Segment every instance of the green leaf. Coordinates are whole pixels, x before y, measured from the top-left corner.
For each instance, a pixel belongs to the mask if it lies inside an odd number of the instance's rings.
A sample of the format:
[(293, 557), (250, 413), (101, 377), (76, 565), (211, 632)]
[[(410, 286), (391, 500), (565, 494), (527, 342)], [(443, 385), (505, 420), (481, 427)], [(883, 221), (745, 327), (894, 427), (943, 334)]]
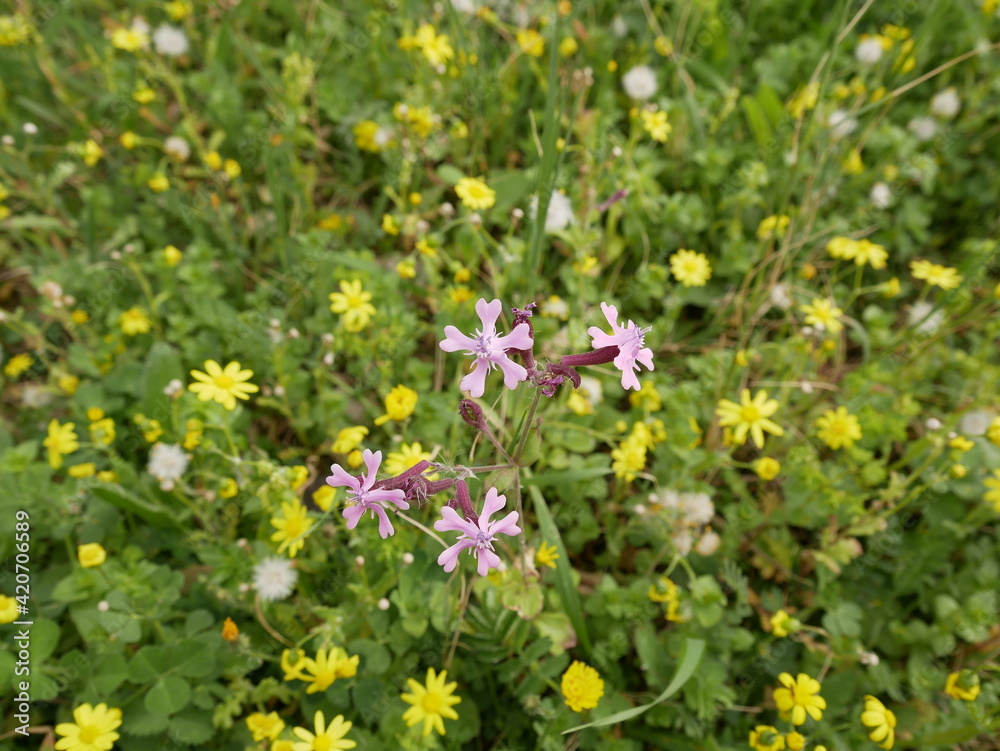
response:
[(599, 720), (564, 730), (563, 735), (585, 729), (606, 726), (623, 722), (641, 715), (653, 707), (668, 699), (683, 687), (692, 676), (702, 658), (706, 644), (703, 640), (688, 638), (682, 651), (676, 673), (667, 688), (654, 700), (650, 703), (619, 712)]
[(93, 488), (94, 494), (122, 510), (134, 514), (155, 527), (178, 529), (182, 527), (181, 520), (187, 516), (187, 511), (168, 510), (145, 500), (116, 484), (101, 484)]
[(127, 678), (128, 668), (125, 657), (120, 654), (111, 654), (100, 662), (96, 668), (92, 677), (91, 682), (98, 695), (105, 696), (116, 690)]
[(861, 632), (861, 624), (864, 613), (861, 607), (854, 603), (842, 602), (824, 615), (822, 620), (823, 626), (835, 636), (844, 636), (852, 638), (858, 637)]
[[(592, 645), (583, 615), (580, 597), (573, 579), (573, 570), (563, 541), (542, 494), (538, 487), (530, 486), (529, 490), (533, 500), (539, 527), (543, 538), (557, 547), (559, 557), (556, 561), (556, 587), (566, 612), (569, 617), (581, 646), (588, 656), (592, 651)], [(527, 478), (531, 477), (530, 470), (525, 469), (524, 473)]]
[(773, 135), (773, 132), (767, 117), (763, 109), (758, 101), (752, 97), (746, 95), (740, 100), (748, 123), (753, 133), (758, 146), (762, 148), (766, 147)]
[(215, 619), (212, 613), (206, 610), (195, 610), (190, 612), (185, 621), (184, 632), (186, 637), (192, 637), (212, 627), (215, 623)]
[(183, 679), (177, 676), (168, 675), (159, 679), (147, 693), (144, 702), (146, 709), (155, 714), (170, 715), (177, 713), (187, 705), (191, 696), (191, 690), (189, 684)]
[(501, 587), (501, 601), (503, 606), (518, 613), (524, 620), (532, 620), (540, 613), (544, 605), (544, 598), (541, 586), (537, 579), (526, 580), (519, 576), (508, 577)]
[(120, 729), (122, 734), (143, 737), (160, 733), (168, 727), (169, 717), (164, 714), (152, 713), (142, 706), (128, 706), (126, 720)]
[(180, 675), (192, 678), (198, 678), (207, 676), (213, 673), (215, 669), (215, 651), (209, 642), (202, 640), (185, 640), (174, 647), (174, 654), (172, 662), (172, 669)]
[(361, 655), (361, 665), (366, 674), (381, 675), (388, 670), (392, 662), (392, 657), (389, 651), (383, 646), (371, 640), (355, 640), (346, 646), (348, 655)]
[(157, 679), (171, 668), (169, 652), (166, 648), (158, 646), (144, 646), (137, 652), (128, 665), (128, 680), (133, 683), (140, 684), (148, 683)]
[(451, 185), (456, 185), (460, 179), (466, 177), (465, 173), (461, 170), (453, 165), (445, 163), (441, 165), (437, 168), (437, 174), (443, 181)]
[(212, 737), (214, 730), (212, 722), (212, 713), (193, 709), (187, 709), (179, 714), (170, 721), (170, 740), (186, 745), (193, 745), (205, 743)]
[(36, 618), (31, 629), (31, 640), (30, 644), (32, 661), (36, 664), (40, 664), (51, 656), (57, 646), (60, 634), (60, 627), (53, 621), (42, 618)]

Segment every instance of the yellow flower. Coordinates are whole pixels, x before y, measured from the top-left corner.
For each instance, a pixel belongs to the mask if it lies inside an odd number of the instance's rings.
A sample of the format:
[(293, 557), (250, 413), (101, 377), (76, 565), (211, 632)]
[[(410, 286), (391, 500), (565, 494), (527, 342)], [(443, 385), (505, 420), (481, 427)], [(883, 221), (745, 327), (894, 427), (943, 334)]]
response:
[(203, 160), (208, 168), (214, 171), (222, 170), (223, 160), (220, 154), (216, 151), (205, 153)]
[(806, 111), (813, 109), (817, 105), (819, 90), (819, 82), (813, 82), (801, 87), (789, 101), (787, 107), (792, 116), (797, 119), (802, 117)]
[(566, 705), (575, 712), (579, 712), (596, 707), (599, 701), (604, 694), (604, 683), (598, 672), (593, 668), (579, 661), (574, 661), (562, 676), (561, 683), (561, 691), (564, 697)]
[(337, 494), (337, 490), (331, 486), (325, 485), (315, 491), (312, 495), (312, 501), (319, 509), (325, 513), (330, 509)]
[(668, 116), (666, 111), (660, 110), (653, 112), (644, 109), (640, 114), (644, 130), (649, 133), (651, 138), (656, 141), (665, 144), (672, 130), (672, 127), (668, 121)]
[(97, 477), (100, 481), (105, 482), (117, 482), (118, 479), (116, 474), (114, 471), (106, 470), (97, 473)]
[(997, 9), (1000, 4), (1000, 0), (982, 0), (982, 4), (981, 9), (983, 13), (987, 15), (994, 15)]
[(286, 675), (286, 680), (296, 679), (311, 683), (305, 693), (310, 694), (324, 691), (339, 678), (348, 678), (356, 675), (360, 657), (356, 655), (349, 657), (344, 649), (339, 647), (334, 647), (330, 649), (323, 647), (317, 653), (315, 658), (302, 657), (291, 669), (292, 676)]
[(83, 149), (83, 157), (84, 161), (87, 166), (94, 166), (103, 157), (104, 152), (100, 145), (93, 140), (89, 139), (85, 143)]
[(79, 545), (77, 550), (79, 562), (83, 568), (93, 568), (102, 565), (106, 559), (106, 550), (98, 543), (86, 543), (88, 544)]
[(779, 437), (784, 433), (782, 428), (769, 419), (778, 410), (778, 402), (772, 399), (768, 400), (766, 391), (760, 391), (751, 399), (750, 389), (742, 389), (739, 405), (728, 400), (720, 400), (715, 413), (720, 417), (719, 424), (724, 427), (733, 427), (733, 444), (743, 446), (749, 433), (758, 448), (763, 448), (765, 431)]
[(232, 179), (239, 177), (242, 173), (242, 168), (238, 161), (231, 159), (226, 159), (223, 164), (223, 171)]
[[(270, 747), (270, 751), (295, 751), (295, 743), (291, 740), (275, 740)], [(815, 751), (820, 751), (819, 746)], [(824, 747), (821, 751), (827, 751)]]
[(666, 620), (673, 622), (683, 622), (687, 619), (680, 613), (680, 599), (678, 586), (671, 579), (664, 577), (660, 577), (658, 584), (650, 585), (648, 592), (648, 598), (652, 601), (666, 605)]
[(860, 174), (864, 170), (864, 166), (861, 157), (860, 151), (856, 149), (850, 152), (841, 165), (845, 173), (845, 174), (852, 175)]
[(774, 699), (779, 712), (791, 712), (791, 720), (794, 725), (801, 725), (805, 722), (807, 714), (817, 721), (821, 719), (823, 710), (827, 707), (826, 701), (819, 695), (821, 684), (816, 680), (803, 673), (799, 673), (794, 680), (788, 672), (782, 672), (778, 678), (783, 687), (774, 691)]
[(112, 46), (118, 49), (130, 52), (134, 52), (149, 46), (149, 37), (148, 33), (140, 29), (133, 27), (119, 27), (112, 32), (111, 40)]
[(348, 454), (347, 461), (349, 467), (355, 469), (359, 468), (363, 462), (363, 453), (360, 449), (355, 449)]
[(396, 264), (395, 270), (398, 276), (403, 279), (412, 279), (416, 277), (417, 273), (415, 262), (411, 259), (405, 259)]
[[(255, 742), (266, 740), (274, 741), (285, 728), (285, 724), (275, 711), (266, 715), (260, 712), (256, 712), (249, 715), (246, 719), (247, 726), (251, 733)], [(232, 622), (227, 618), (227, 623)]]
[(633, 407), (638, 407), (642, 406), (651, 412), (658, 412), (662, 407), (662, 398), (657, 390), (653, 381), (646, 379), (641, 384), (641, 388), (630, 393), (629, 400)]
[(882, 285), (882, 295), (887, 298), (892, 298), (900, 294), (901, 289), (901, 285), (898, 278), (894, 277)]
[(776, 459), (769, 457), (763, 457), (754, 462), (754, 470), (761, 479), (768, 481), (773, 480), (779, 474), (781, 467), (780, 463)]
[(147, 181), (148, 187), (156, 193), (166, 192), (170, 186), (169, 180), (163, 173), (157, 173)]
[(785, 747), (785, 738), (772, 726), (757, 725), (750, 733), (748, 742), (751, 747), (757, 751), (782, 751)]
[(219, 492), (219, 496), (224, 499), (229, 499), (235, 497), (239, 491), (238, 485), (235, 479), (231, 478), (227, 478)]
[(4, 367), (4, 373), (7, 377), (16, 378), (28, 370), (33, 365), (33, 359), (31, 355), (26, 353), (21, 353), (14, 356), (8, 361)]
[(395, 236), (399, 234), (400, 230), (394, 218), (389, 214), (384, 214), (381, 221), (381, 226), (384, 231), (391, 236)]
[(384, 401), (386, 413), (375, 419), (374, 425), (382, 425), (389, 421), (403, 421), (411, 416), (417, 403), (418, 397), (417, 392), (402, 385), (398, 385), (389, 392)]
[(993, 477), (984, 480), (984, 485), (990, 489), (984, 495), (984, 500), (992, 504), (995, 512), (1000, 513), (1000, 469), (993, 469)]
[(448, 288), (449, 299), (455, 304), (459, 305), (472, 299), (475, 297), (475, 293), (467, 287), (462, 285), (459, 285)]
[(213, 400), (222, 405), (228, 412), (236, 408), (236, 399), (249, 400), (249, 394), (259, 391), (259, 387), (247, 381), (253, 376), (253, 370), (243, 369), (238, 361), (229, 362), (224, 369), (215, 360), (207, 360), (205, 364), (205, 372), (191, 369), (190, 374), (197, 382), (189, 384), (188, 390), (197, 394), (200, 401)]
[(281, 503), (281, 516), (272, 517), (270, 522), (278, 531), (272, 534), (271, 541), (280, 542), (277, 553), (283, 553), (287, 548), (289, 557), (294, 558), (305, 545), (305, 538), (312, 531), (313, 525), (307, 514), (307, 510), (296, 497), (293, 501)]
[[(410, 444), (401, 444), (399, 452), (388, 452), (383, 466), (386, 473), (393, 476), (398, 475), (414, 466), (421, 461), (431, 460), (432, 454), (423, 450), (420, 442), (414, 442)], [(433, 474), (427, 477), (434, 479)]]
[(626, 483), (633, 481), (639, 472), (644, 469), (646, 461), (647, 446), (645, 442), (631, 436), (619, 444), (611, 453), (613, 460), (612, 467), (617, 478), (624, 479)]
[(11, 213), (9, 208), (0, 204), (0, 221), (6, 219)]
[(835, 450), (845, 447), (850, 447), (856, 441), (861, 439), (862, 433), (857, 417), (847, 411), (846, 407), (840, 406), (835, 410), (828, 410), (815, 422), (818, 429), (817, 435), (828, 447)]
[(986, 434), (987, 439), (991, 441), (995, 445), (1000, 446), (1000, 416), (994, 418), (987, 429)]
[(958, 287), (962, 280), (956, 269), (942, 266), (925, 260), (911, 261), (910, 268), (914, 278), (924, 280), (929, 284), (947, 290)]
[(95, 707), (86, 702), (73, 710), (73, 723), (59, 723), (55, 728), (55, 733), (64, 737), (55, 742), (55, 748), (59, 751), (108, 751), (120, 736), (115, 730), (122, 724), (122, 714), (119, 708), (109, 708), (103, 702)]
[(786, 215), (771, 215), (762, 220), (759, 225), (757, 231), (757, 237), (761, 240), (767, 240), (785, 233), (790, 222), (790, 218)]
[(364, 438), (369, 432), (367, 428), (363, 426), (354, 426), (341, 429), (338, 433), (332, 447), (333, 453), (347, 454), (356, 449), (362, 442)]
[(433, 668), (428, 668), (425, 686), (411, 677), (406, 681), (411, 693), (403, 693), (400, 698), (410, 706), (402, 716), (409, 728), (423, 722), (422, 736), (427, 737), (434, 730), (441, 735), (445, 735), (443, 719), (458, 720), (458, 713), (452, 708), (461, 702), (461, 698), (453, 695), (458, 682), (446, 683), (447, 670), (436, 675)]
[(887, 751), (892, 748), (894, 741), (894, 729), (896, 725), (896, 718), (893, 712), (887, 709), (876, 697), (869, 695), (865, 697), (864, 709), (860, 719), (863, 725), (872, 729), (869, 733), (869, 739), (879, 744), (879, 747)]
[(20, 15), (5, 15), (0, 17), (0, 46), (18, 46), (29, 43), (33, 38), (35, 33), (35, 29), (27, 19)]
[(949, 441), (949, 447), (957, 449), (963, 452), (966, 452), (970, 450), (975, 446), (974, 442), (963, 436), (956, 436)]
[(790, 633), (795, 633), (800, 629), (801, 624), (797, 619), (793, 618), (785, 611), (781, 609), (774, 614), (771, 618), (771, 630), (774, 635), (782, 638), (786, 637)]
[[(231, 618), (227, 617), (224, 622), (221, 632), (222, 639), (231, 642), (235, 642), (239, 635), (239, 629), (236, 623)], [(261, 740), (256, 738), (255, 738), (255, 740)]]
[(57, 380), (57, 385), (62, 391), (68, 395), (73, 395), (79, 386), (80, 380), (76, 375), (62, 375)]
[(90, 317), (87, 311), (81, 309), (77, 309), (71, 312), (71, 320), (78, 325), (84, 325), (90, 321)]
[(357, 147), (362, 150), (373, 153), (377, 153), (381, 151), (382, 147), (377, 136), (380, 130), (379, 124), (371, 120), (363, 120), (356, 124), (352, 129)]
[(975, 701), (979, 694), (981, 689), (979, 678), (977, 674), (968, 670), (962, 670), (957, 672), (953, 672), (948, 675), (944, 691), (948, 695), (953, 698), (969, 702)]
[(535, 563), (537, 567), (545, 566), (555, 569), (556, 567), (555, 561), (560, 557), (557, 551), (557, 547), (548, 543), (543, 541), (536, 552), (535, 559)]
[(690, 250), (680, 249), (670, 257), (670, 263), (671, 271), (675, 278), (686, 287), (697, 287), (704, 286), (711, 277), (712, 269), (706, 255)]
[(347, 332), (358, 333), (367, 327), (373, 315), (377, 312), (375, 308), (370, 302), (372, 294), (362, 289), (362, 284), (360, 280), (356, 279), (352, 281), (341, 281), (339, 286), (341, 291), (329, 294), (331, 312), (341, 314), (344, 328)]
[(193, 12), (193, 7), (190, 0), (171, 0), (165, 4), (164, 8), (170, 16), (173, 21), (181, 21)]
[(867, 263), (875, 270), (885, 269), (888, 253), (883, 246), (872, 242), (866, 239), (856, 241), (853, 249), (854, 251), (853, 259), (857, 266), (862, 266)]
[(455, 186), (455, 191), (464, 206), (473, 210), (487, 209), (493, 206), (495, 202), (495, 193), (483, 180), (476, 178), (462, 177)]
[(571, 37), (564, 37), (559, 43), (558, 50), (561, 57), (568, 58), (574, 55), (578, 51), (579, 46), (575, 38)]
[(168, 267), (173, 267), (179, 264), (184, 254), (179, 249), (172, 245), (169, 245), (164, 248), (163, 254)]
[[(141, 104), (147, 104), (155, 100), (156, 96), (155, 90), (147, 86), (141, 85), (136, 87), (131, 97), (137, 102)], [(126, 146), (127, 149), (132, 147)]]
[(426, 238), (421, 238), (416, 245), (416, 250), (426, 257), (432, 258), (437, 256), (437, 250), (434, 246), (430, 244)]
[(842, 309), (836, 307), (832, 301), (818, 298), (814, 298), (811, 305), (800, 305), (800, 311), (807, 314), (804, 323), (819, 327), (833, 334), (837, 333), (844, 327), (840, 319), (843, 314)]
[(294, 728), (293, 732), (301, 740), (293, 745), (293, 751), (342, 751), (353, 748), (357, 745), (355, 741), (343, 738), (352, 727), (352, 722), (345, 721), (342, 715), (338, 715), (327, 725), (322, 711), (316, 711), (314, 718), (314, 733), (299, 727)]
[(785, 736), (785, 742), (786, 746), (789, 751), (801, 751), (804, 749), (806, 741), (805, 737), (801, 734), (793, 731)]
[(447, 35), (438, 35), (432, 24), (423, 24), (418, 28), (415, 38), (415, 43), (420, 49), (430, 64), (435, 66), (442, 65), (454, 57), (454, 52)]
[(541, 57), (544, 53), (544, 38), (536, 31), (532, 29), (525, 29), (517, 31), (516, 38), (518, 45), (523, 53), (535, 57)]
[(84, 479), (94, 476), (96, 472), (96, 465), (91, 462), (83, 463), (67, 468), (67, 473), (72, 477), (79, 479)]
[(15, 598), (0, 594), (0, 625), (7, 624), (12, 622), (18, 619), (20, 615), (18, 607), (19, 603)]
[[(280, 664), (284, 674), (284, 681), (301, 680), (305, 680), (301, 672), (304, 667), (307, 658), (304, 652), (300, 650), (293, 650), (285, 649), (282, 654)], [(294, 653), (294, 660), (292, 659)]]
[(674, 45), (671, 40), (661, 35), (654, 40), (654, 48), (656, 52), (662, 56), (667, 57), (674, 53)]
[(48, 458), (51, 468), (56, 469), (61, 468), (63, 455), (75, 452), (79, 447), (78, 439), (74, 429), (74, 423), (60, 424), (57, 419), (52, 419), (48, 425), (47, 436), (43, 442), (44, 447), (48, 449)]
[(203, 432), (203, 423), (197, 419), (193, 418), (186, 421), (185, 426), (186, 431), (182, 446), (187, 450), (192, 450), (200, 445)]
[(151, 328), (151, 323), (144, 311), (137, 307), (133, 307), (121, 314), (119, 318), (119, 325), (123, 333), (128, 336), (133, 336), (148, 333)]
[(594, 410), (594, 405), (585, 395), (574, 389), (570, 394), (567, 401), (568, 408), (576, 415), (581, 416), (592, 414)]

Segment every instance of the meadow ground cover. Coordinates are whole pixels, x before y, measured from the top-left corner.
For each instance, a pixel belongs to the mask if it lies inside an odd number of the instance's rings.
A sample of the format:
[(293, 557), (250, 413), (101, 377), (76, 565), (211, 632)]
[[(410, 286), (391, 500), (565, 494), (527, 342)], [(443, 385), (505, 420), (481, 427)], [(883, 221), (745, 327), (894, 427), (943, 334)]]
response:
[(556, 2), (252, 0), (8, 0), (0, 10), (0, 636), (1, 747), (68, 751), (422, 749), (970, 749), (1000, 748), (1000, 248), (1000, 19), (997, 0), (665, 0)]

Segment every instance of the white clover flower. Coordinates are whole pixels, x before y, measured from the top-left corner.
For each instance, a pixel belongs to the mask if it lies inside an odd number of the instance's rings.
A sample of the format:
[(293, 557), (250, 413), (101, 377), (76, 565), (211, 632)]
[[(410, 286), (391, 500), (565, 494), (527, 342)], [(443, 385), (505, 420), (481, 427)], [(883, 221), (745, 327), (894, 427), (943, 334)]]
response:
[(45, 406), (52, 401), (52, 395), (47, 392), (44, 387), (38, 385), (33, 383), (28, 383), (23, 388), (21, 394), (21, 404), (27, 408), (40, 408)]
[(934, 431), (939, 430), (943, 424), (939, 419), (931, 417), (933, 418), (928, 418), (925, 424), (928, 429)]
[(915, 136), (919, 141), (924, 142), (931, 140), (936, 136), (938, 127), (936, 121), (932, 118), (928, 116), (913, 118), (908, 124), (908, 128)]
[(298, 577), (298, 572), (289, 559), (276, 557), (270, 557), (264, 559), (254, 567), (254, 586), (263, 601), (283, 600), (291, 595)]
[(853, 133), (857, 128), (858, 122), (855, 118), (851, 117), (847, 111), (841, 109), (837, 109), (830, 113), (827, 119), (827, 126), (830, 130), (831, 137), (835, 140), (839, 140)]
[(37, 134), (39, 128), (34, 123), (30, 122), (25, 122), (22, 127), (24, 133), (31, 135)]
[(179, 56), (187, 53), (189, 46), (188, 38), (183, 30), (165, 24), (158, 27), (153, 36), (154, 47), (159, 54), (167, 56)]
[(863, 64), (872, 65), (876, 63), (881, 59), (883, 52), (883, 48), (881, 42), (876, 38), (868, 38), (859, 42), (855, 50), (856, 59)]
[(882, 209), (886, 208), (891, 204), (892, 194), (891, 188), (885, 182), (877, 182), (872, 187), (870, 191), (869, 197), (873, 205), (877, 208)]
[(640, 100), (645, 100), (655, 95), (657, 88), (657, 81), (655, 72), (648, 65), (639, 65), (628, 71), (621, 79), (622, 86), (627, 95), (633, 99)]
[(164, 140), (163, 150), (169, 156), (180, 162), (186, 162), (190, 156), (191, 150), (190, 146), (186, 140), (177, 136), (171, 136)]
[(878, 665), (880, 660), (877, 654), (871, 651), (861, 651), (859, 654), (859, 662), (866, 666), (873, 667)]
[(926, 301), (919, 301), (912, 306), (908, 313), (908, 323), (911, 327), (915, 326), (918, 332), (927, 335), (931, 335), (937, 332), (944, 321), (945, 315), (942, 310), (935, 310), (935, 306), (931, 303)]
[(930, 112), (934, 115), (943, 119), (951, 119), (957, 114), (961, 106), (961, 102), (954, 87), (950, 87), (939, 92), (931, 99), (930, 106)]
[(593, 404), (600, 403), (603, 399), (603, 388), (600, 381), (596, 378), (590, 376), (582, 375), (580, 389), (588, 400)]
[(978, 436), (984, 435), (990, 426), (994, 417), (993, 413), (982, 410), (973, 410), (963, 415), (959, 424), (959, 429), (961, 433), (965, 435)]
[(770, 289), (770, 299), (772, 306), (785, 310), (789, 309), (793, 303), (791, 296), (788, 289), (788, 285), (783, 283), (777, 283)]
[(628, 27), (621, 15), (616, 15), (613, 19), (611, 25), (611, 32), (615, 37), (621, 39), (628, 35)]
[[(544, 228), (546, 232), (555, 232), (563, 230), (575, 221), (571, 201), (566, 195), (559, 191), (553, 191), (550, 200), (547, 210)], [(530, 198), (529, 209), (529, 215), (534, 219), (537, 215), (539, 199), (537, 195)]]
[(173, 444), (156, 443), (150, 452), (147, 470), (162, 483), (169, 483), (172, 489), (172, 484), (182, 477), (188, 466), (189, 456), (183, 452), (180, 446)]
[(671, 541), (678, 554), (682, 556), (687, 556), (691, 551), (694, 542), (691, 534), (686, 528), (675, 533), (671, 536)]
[(673, 490), (665, 488), (658, 492), (650, 493), (648, 497), (649, 502), (664, 509), (680, 509), (680, 494)]
[(680, 495), (679, 502), (679, 507), (683, 514), (686, 521), (692, 524), (697, 525), (707, 524), (713, 517), (715, 513), (715, 508), (713, 502), (708, 494), (699, 492), (700, 493), (684, 493)]
[(170, 398), (175, 399), (180, 397), (184, 390), (184, 385), (182, 381), (178, 379), (172, 379), (163, 390), (163, 393)]
[(719, 548), (721, 541), (720, 535), (711, 530), (707, 530), (702, 536), (695, 547), (695, 551), (700, 555), (707, 556), (714, 554)]

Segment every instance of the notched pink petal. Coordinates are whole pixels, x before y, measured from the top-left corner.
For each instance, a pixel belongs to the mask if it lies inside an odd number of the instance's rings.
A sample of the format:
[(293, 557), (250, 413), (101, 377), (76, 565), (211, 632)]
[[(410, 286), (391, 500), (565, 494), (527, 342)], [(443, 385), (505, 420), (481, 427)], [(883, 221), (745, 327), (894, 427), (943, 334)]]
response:
[(447, 352), (453, 352), (463, 350), (471, 352), (475, 350), (477, 344), (475, 340), (464, 334), (454, 326), (449, 325), (444, 327), (445, 339), (439, 343), (440, 348)]
[(477, 535), (478, 530), (476, 526), (467, 520), (463, 518), (451, 507), (446, 506), (441, 509), (443, 519), (434, 522), (434, 529), (438, 531), (458, 531), (473, 536)]
[(490, 527), (493, 536), (500, 534), (511, 536), (520, 534), (521, 529), (517, 526), (518, 516), (518, 512), (512, 511), (501, 520), (497, 522)]
[(351, 506), (344, 509), (342, 513), (344, 518), (347, 520), (347, 528), (353, 530), (356, 526), (361, 518), (365, 513), (366, 509), (362, 506)]
[(495, 488), (489, 488), (486, 495), (480, 519), (480, 527), (486, 532), (486, 524), (492, 515), (505, 506), (506, 500), (505, 496), (498, 493)]
[(339, 465), (334, 463), (331, 468), (331, 475), (325, 479), (328, 484), (333, 487), (348, 487), (354, 490), (360, 489), (360, 482), (357, 477), (350, 474)]
[(530, 328), (527, 323), (522, 323), (517, 325), (511, 333), (494, 339), (494, 345), (499, 349), (530, 349), (533, 345), (533, 340), (530, 334)]
[(373, 452), (365, 448), (362, 457), (368, 471), (362, 486), (365, 490), (369, 490), (375, 482), (382, 459), (382, 451)]
[(506, 357), (495, 359), (495, 364), (501, 369), (504, 375), (504, 383), (507, 388), (511, 389), (515, 389), (520, 382), (526, 380), (527, 376), (527, 372), (524, 367)]
[(487, 362), (481, 359), (477, 359), (472, 371), (464, 377), (460, 383), (460, 389), (464, 391), (468, 391), (472, 397), (480, 397), (484, 394), (485, 388), (485, 381), (489, 368)]
[(496, 322), (502, 312), (502, 304), (499, 299), (495, 299), (488, 303), (482, 298), (476, 302), (475, 309), (481, 320), (482, 326), (482, 333), (487, 336), (493, 335), (496, 330)]
[(375, 505), (371, 508), (379, 520), (379, 533), (383, 540), (394, 534), (394, 529), (383, 507), (379, 505)]
[(442, 552), (437, 559), (439, 565), (443, 566), (445, 572), (452, 572), (456, 566), (459, 554), (464, 550), (474, 545), (474, 541), (470, 540), (461, 540)]

